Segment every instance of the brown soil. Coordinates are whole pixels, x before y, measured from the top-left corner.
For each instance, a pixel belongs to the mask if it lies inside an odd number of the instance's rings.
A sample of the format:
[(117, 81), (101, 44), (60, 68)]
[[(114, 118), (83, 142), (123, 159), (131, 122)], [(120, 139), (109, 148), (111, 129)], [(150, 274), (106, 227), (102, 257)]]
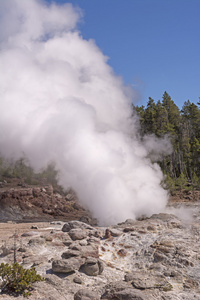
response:
[(26, 223), (20, 223), (9, 222), (5, 223), (0, 223), (0, 245), (1, 245), (6, 241), (10, 240), (11, 243), (13, 243), (14, 234), (17, 234), (15, 235), (19, 236), (25, 232), (33, 231), (35, 230), (30, 228), (33, 226), (37, 226), (38, 228), (39, 229), (46, 228), (51, 225), (48, 223), (50, 222)]
[(174, 194), (170, 196), (169, 202), (170, 204), (177, 203), (194, 202), (199, 201), (200, 199), (200, 190), (193, 190), (189, 191), (185, 190), (181, 190), (174, 193)]

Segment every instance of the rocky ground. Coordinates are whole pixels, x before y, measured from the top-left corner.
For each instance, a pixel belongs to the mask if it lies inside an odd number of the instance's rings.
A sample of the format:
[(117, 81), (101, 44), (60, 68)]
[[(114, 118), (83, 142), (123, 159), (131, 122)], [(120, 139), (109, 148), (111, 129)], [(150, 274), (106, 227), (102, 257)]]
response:
[(55, 189), (53, 189), (52, 185), (47, 185), (33, 186), (22, 183), (20, 180), (15, 179), (9, 180), (0, 182), (0, 221), (6, 222), (4, 221), (27, 222), (50, 221), (56, 219), (66, 221), (82, 218), (80, 217), (85, 216), (89, 216), (89, 212), (84, 210), (78, 203), (77, 197), (74, 192), (70, 190), (64, 193)]
[[(200, 276), (200, 200), (198, 191), (178, 194), (172, 198), (165, 213), (156, 214), (148, 218), (144, 217), (136, 221), (130, 219), (120, 224), (106, 228), (87, 224), (91, 219), (82, 212), (80, 216), (86, 222), (70, 221), (58, 220), (34, 223), (13, 223), (9, 221), (0, 224), (1, 239), (0, 244), (0, 262), (13, 262), (14, 254), (14, 235), (16, 235), (16, 260), (26, 268), (34, 266), (39, 274), (45, 277), (45, 281), (34, 283), (32, 294), (29, 299), (58, 300), (93, 300), (97, 299), (140, 300), (181, 300), (200, 299), (200, 288), (199, 284)], [(11, 300), (14, 296), (1, 293), (0, 298)], [(47, 188), (40, 193), (48, 194)], [(17, 299), (24, 299), (20, 295)], [(32, 194), (33, 199), (37, 198)], [(53, 190), (51, 196), (54, 196)]]

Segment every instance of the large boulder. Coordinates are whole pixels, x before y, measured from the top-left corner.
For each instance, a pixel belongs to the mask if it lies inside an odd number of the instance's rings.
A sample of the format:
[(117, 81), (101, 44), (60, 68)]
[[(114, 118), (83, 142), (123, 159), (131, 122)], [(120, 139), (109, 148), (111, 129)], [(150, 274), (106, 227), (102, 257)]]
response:
[(76, 228), (77, 229), (71, 229), (68, 233), (71, 238), (71, 239), (75, 241), (76, 240), (81, 240), (87, 237), (87, 231), (85, 230), (80, 229)]
[(103, 272), (104, 268), (103, 262), (99, 259), (97, 259), (93, 257), (88, 257), (85, 262), (81, 267), (81, 271), (85, 273), (86, 275), (91, 276), (95, 276), (99, 275)]
[(71, 221), (66, 223), (65, 223), (62, 228), (63, 233), (64, 232), (68, 232), (72, 229), (80, 229), (84, 230), (85, 229), (93, 230), (95, 229), (91, 226), (83, 222), (79, 221)]
[(75, 244), (72, 244), (68, 247), (72, 250), (81, 252), (80, 253), (81, 257), (87, 258), (88, 257), (93, 257), (98, 258), (99, 256), (99, 246), (96, 244), (92, 243), (89, 245), (85, 245), (81, 246), (79, 243), (79, 245)]
[(54, 260), (52, 263), (52, 268), (53, 272), (58, 273), (69, 273), (74, 272), (79, 269), (83, 262), (83, 260), (81, 258), (77, 257), (72, 257), (68, 259)]

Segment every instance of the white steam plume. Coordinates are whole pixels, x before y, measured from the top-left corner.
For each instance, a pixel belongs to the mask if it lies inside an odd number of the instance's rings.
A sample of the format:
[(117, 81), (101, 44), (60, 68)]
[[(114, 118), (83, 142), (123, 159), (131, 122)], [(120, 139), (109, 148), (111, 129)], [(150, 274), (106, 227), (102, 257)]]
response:
[(146, 145), (141, 143), (137, 136), (136, 120), (132, 117), (131, 102), (132, 94), (124, 87), (121, 79), (115, 76), (105, 57), (92, 40), (84, 40), (76, 29), (76, 25), (81, 17), (81, 11), (67, 4), (61, 6), (54, 4), (48, 5), (44, 2), (35, 0), (8, 0), (0, 2), (0, 109), (1, 113), (0, 124), (0, 152), (8, 157), (20, 158), (24, 152), (36, 170), (46, 166), (49, 161), (55, 161), (57, 167), (60, 171), (60, 183), (64, 188), (73, 187), (77, 193), (81, 203), (92, 211), (94, 217), (98, 219), (101, 224), (111, 224), (123, 221), (128, 218), (135, 218), (142, 214), (150, 215), (160, 211), (164, 208), (167, 200), (167, 192), (159, 186), (163, 176), (159, 166), (151, 163), (148, 157), (148, 150), (151, 143), (149, 138)]

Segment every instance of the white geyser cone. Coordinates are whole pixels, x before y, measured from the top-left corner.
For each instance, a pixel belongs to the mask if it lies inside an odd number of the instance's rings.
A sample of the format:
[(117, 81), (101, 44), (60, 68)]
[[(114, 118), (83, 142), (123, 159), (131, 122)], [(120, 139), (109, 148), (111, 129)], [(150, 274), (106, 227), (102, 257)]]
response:
[[(29, 0), (8, 0), (0, 2), (0, 67), (1, 71), (0, 82), (0, 151), (3, 156), (19, 159), (24, 152), (33, 167), (37, 170), (45, 167), (50, 161), (54, 161), (59, 172), (59, 182), (65, 188), (72, 187), (77, 193), (82, 205), (90, 210), (103, 226), (123, 221), (128, 218), (135, 218), (143, 214), (150, 215), (164, 209), (167, 201), (167, 193), (160, 185), (163, 176), (158, 164), (152, 164), (148, 156), (151, 137), (146, 144), (141, 142), (138, 136), (137, 117), (132, 116), (131, 102), (135, 94), (124, 86), (122, 80), (114, 74), (105, 57), (92, 40), (84, 40), (76, 29), (76, 25), (81, 17), (81, 11), (70, 4), (59, 5), (55, 4), (48, 4), (43, 1)], [(158, 141), (155, 146), (158, 153), (159, 145)], [(152, 145), (156, 144), (153, 137)]]

